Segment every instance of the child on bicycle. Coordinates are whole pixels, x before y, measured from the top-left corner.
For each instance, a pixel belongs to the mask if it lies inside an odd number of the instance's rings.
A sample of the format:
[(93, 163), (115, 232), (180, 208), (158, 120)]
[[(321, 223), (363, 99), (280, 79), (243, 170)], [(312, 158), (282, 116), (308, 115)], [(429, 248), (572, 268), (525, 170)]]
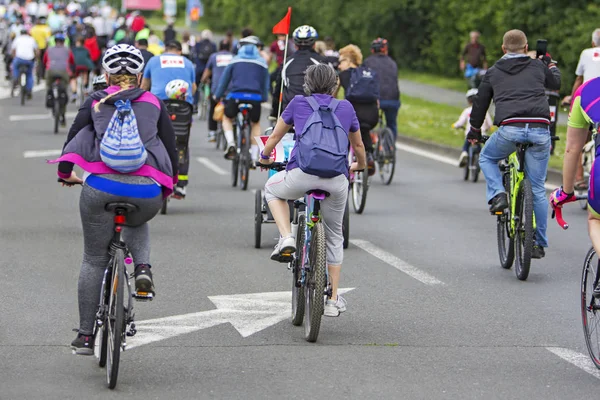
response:
[(83, 81), (83, 85), (86, 89), (88, 87), (90, 70), (94, 70), (95, 66), (92, 60), (88, 49), (84, 47), (84, 41), (82, 37), (77, 37), (75, 45), (71, 50), (73, 54), (75, 62), (75, 74), (71, 80), (72, 102), (76, 101), (78, 96), (77, 79), (79, 75), (82, 75)]
[[(123, 235), (135, 262), (135, 291), (155, 293), (150, 264), (150, 243), (148, 222), (157, 214), (163, 203), (163, 198), (173, 192), (173, 184), (177, 177), (178, 156), (175, 145), (175, 137), (170, 117), (163, 103), (150, 93), (138, 88), (144, 66), (143, 56), (135, 47), (123, 44), (108, 49), (102, 62), (110, 86), (106, 90), (93, 93), (82, 105), (69, 132), (58, 167), (58, 177), (68, 184), (83, 184), (80, 200), (80, 210), (84, 241), (83, 261), (79, 278), (78, 292), (80, 321), (77, 338), (70, 344), (76, 353), (82, 355), (94, 355), (94, 325), (104, 271), (110, 259), (109, 244), (113, 236), (114, 214), (105, 210), (106, 204), (112, 202), (125, 202), (135, 204), (140, 209), (128, 215)], [(141, 168), (129, 173), (119, 173), (106, 165), (107, 157), (101, 153), (97, 138), (103, 138), (109, 125), (113, 126), (117, 108), (116, 103), (121, 107), (129, 105), (137, 123), (140, 141), (148, 155)], [(75, 163), (85, 171), (83, 177), (79, 178), (73, 169)]]
[[(474, 99), (477, 95), (479, 89), (471, 89), (467, 91), (466, 96), (469, 106), (463, 110), (458, 120), (452, 124), (452, 128), (458, 128), (465, 127), (465, 139), (461, 154), (459, 158), (459, 169), (465, 166), (468, 159), (469, 140), (466, 137), (470, 129), (469, 119), (472, 111), (472, 107)], [(484, 134), (492, 128), (493, 124), (489, 111), (486, 115), (484, 122), (482, 126), (482, 131)]]
[(488, 203), (492, 214), (502, 211), (509, 207), (507, 195), (504, 190), (501, 172), (497, 164), (515, 151), (518, 143), (530, 144), (525, 154), (525, 174), (532, 184), (534, 213), (536, 218), (536, 230), (532, 258), (541, 258), (545, 256), (544, 248), (548, 246), (546, 233), (548, 204), (544, 188), (550, 153), (550, 111), (544, 89), (555, 90), (560, 89), (561, 78), (559, 70), (549, 56), (542, 56), (538, 59), (531, 59), (527, 53), (528, 49), (527, 38), (523, 32), (515, 29), (504, 33), (502, 48), (505, 54), (484, 76), (475, 99), (470, 119), (471, 128), (466, 138), (472, 143), (481, 142), (481, 133), (486, 113), (493, 98), (496, 107), (494, 124), (499, 126), (498, 132), (490, 137), (480, 155), (480, 167), (486, 179)]
[[(317, 189), (325, 191), (331, 194), (321, 202), (321, 210), (325, 228), (327, 255), (327, 262), (332, 292), (331, 298), (327, 299), (324, 312), (326, 316), (337, 316), (346, 310), (346, 301), (337, 294), (343, 257), (343, 241), (342, 224), (348, 193), (348, 172), (347, 163), (344, 159), (344, 173), (340, 173), (331, 165), (327, 165), (331, 170), (330, 178), (306, 173), (300, 166), (299, 144), (296, 142), (285, 170), (273, 175), (267, 182), (265, 188), (265, 198), (274, 218), (280, 233), (280, 239), (271, 255), (271, 260), (288, 263), (290, 254), (296, 251), (295, 239), (291, 231), (289, 207), (287, 201), (301, 198), (307, 191)], [(274, 161), (269, 156), (277, 144), (293, 125), (303, 136), (311, 126), (306, 126), (313, 113), (313, 108), (307, 99), (315, 100), (320, 106), (337, 105), (334, 113), (344, 129), (340, 134), (336, 129), (335, 134), (347, 135), (347, 139), (341, 138), (336, 140), (349, 140), (357, 159), (350, 167), (351, 171), (361, 170), (366, 167), (366, 156), (364, 146), (362, 142), (359, 123), (352, 105), (346, 100), (338, 101), (332, 97), (337, 88), (337, 74), (331, 66), (323, 64), (311, 65), (306, 71), (304, 88), (308, 98), (298, 95), (289, 103), (281, 116), (260, 155), (260, 164), (268, 165)], [(346, 147), (346, 161), (348, 156)]]

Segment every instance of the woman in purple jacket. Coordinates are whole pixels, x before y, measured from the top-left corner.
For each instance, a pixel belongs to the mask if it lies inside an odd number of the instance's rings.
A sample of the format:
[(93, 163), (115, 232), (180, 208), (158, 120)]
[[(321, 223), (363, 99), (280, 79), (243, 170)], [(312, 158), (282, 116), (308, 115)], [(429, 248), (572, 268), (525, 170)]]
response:
[[(110, 258), (108, 247), (113, 235), (113, 213), (105, 211), (105, 204), (112, 202), (125, 202), (137, 205), (140, 209), (128, 216), (124, 236), (136, 264), (134, 273), (136, 290), (154, 293), (154, 287), (149, 263), (150, 251), (149, 231), (147, 222), (157, 214), (161, 207), (164, 197), (171, 193), (176, 180), (178, 163), (175, 139), (170, 117), (163, 103), (150, 93), (139, 88), (144, 62), (141, 53), (133, 46), (121, 44), (108, 49), (102, 61), (109, 87), (105, 90), (93, 93), (82, 105), (69, 132), (62, 155), (58, 160), (58, 177), (68, 184), (83, 183), (80, 201), (80, 211), (84, 240), (84, 252), (78, 287), (80, 323), (77, 338), (70, 344), (78, 355), (93, 355), (94, 349), (93, 329), (103, 275)], [(100, 142), (116, 109), (115, 102), (120, 100), (129, 100), (137, 121), (139, 134), (148, 155), (145, 165), (135, 172), (123, 175), (110, 168), (100, 159)], [(83, 178), (79, 178), (73, 169), (75, 163), (84, 170)]]

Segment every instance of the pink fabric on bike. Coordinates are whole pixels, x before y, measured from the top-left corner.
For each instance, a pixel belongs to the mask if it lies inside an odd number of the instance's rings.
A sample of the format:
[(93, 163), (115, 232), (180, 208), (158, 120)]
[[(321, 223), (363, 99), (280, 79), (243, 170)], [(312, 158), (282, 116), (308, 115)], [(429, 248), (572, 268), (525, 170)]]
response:
[[(156, 96), (149, 92), (146, 92), (132, 102), (144, 102), (152, 104), (160, 110), (161, 108), (160, 102)], [(107, 94), (111, 94), (115, 93), (120, 90), (122, 90), (120, 86), (113, 85), (104, 90)], [(92, 108), (98, 103), (97, 99), (92, 102)]]

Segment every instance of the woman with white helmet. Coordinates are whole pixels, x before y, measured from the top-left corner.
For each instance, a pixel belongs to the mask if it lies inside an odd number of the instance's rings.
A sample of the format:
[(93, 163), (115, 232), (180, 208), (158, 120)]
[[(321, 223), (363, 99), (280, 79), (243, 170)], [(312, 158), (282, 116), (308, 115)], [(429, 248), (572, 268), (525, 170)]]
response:
[[(466, 165), (468, 158), (469, 143), (466, 137), (470, 129), (470, 125), (469, 120), (472, 109), (473, 102), (478, 93), (478, 88), (473, 88), (468, 90), (465, 96), (469, 105), (468, 107), (464, 109), (459, 118), (452, 126), (452, 128), (460, 128), (464, 126), (465, 128), (465, 140), (461, 154), (459, 158), (459, 167), (461, 168)], [(485, 120), (482, 126), (482, 131), (484, 134), (492, 128), (493, 122), (491, 116), (487, 112)]]
[[(81, 107), (70, 130), (61, 156), (58, 160), (58, 177), (67, 184), (83, 184), (80, 200), (80, 210), (84, 241), (84, 251), (78, 287), (80, 323), (77, 338), (70, 344), (77, 354), (92, 355), (94, 350), (93, 328), (104, 271), (109, 259), (108, 247), (113, 234), (113, 213), (105, 211), (105, 204), (112, 202), (125, 202), (137, 205), (139, 209), (128, 216), (124, 236), (135, 263), (135, 290), (155, 293), (150, 266), (150, 240), (147, 222), (157, 214), (161, 207), (164, 196), (171, 194), (177, 175), (177, 155), (174, 133), (169, 115), (164, 105), (154, 95), (139, 88), (144, 62), (139, 50), (129, 45), (121, 44), (107, 50), (102, 61), (109, 87), (104, 90), (93, 93)], [(118, 106), (129, 105), (137, 123), (139, 138), (147, 154), (142, 166), (133, 173), (119, 173), (105, 164), (106, 157), (101, 156), (100, 144), (114, 115)], [(75, 163), (85, 171), (81, 180), (73, 170)]]

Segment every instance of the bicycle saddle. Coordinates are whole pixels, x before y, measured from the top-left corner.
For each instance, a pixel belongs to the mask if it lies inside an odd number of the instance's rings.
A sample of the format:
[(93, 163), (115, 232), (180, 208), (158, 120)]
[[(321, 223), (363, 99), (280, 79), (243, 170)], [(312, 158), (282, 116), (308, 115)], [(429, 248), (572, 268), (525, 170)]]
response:
[(114, 212), (118, 210), (122, 210), (126, 212), (127, 213), (131, 213), (139, 210), (139, 207), (136, 205), (124, 202), (113, 202), (106, 204), (105, 209), (105, 210), (110, 212)]
[(311, 195), (317, 200), (324, 200), (325, 198), (330, 196), (330, 193), (322, 190), (310, 190), (306, 192), (307, 195)]

